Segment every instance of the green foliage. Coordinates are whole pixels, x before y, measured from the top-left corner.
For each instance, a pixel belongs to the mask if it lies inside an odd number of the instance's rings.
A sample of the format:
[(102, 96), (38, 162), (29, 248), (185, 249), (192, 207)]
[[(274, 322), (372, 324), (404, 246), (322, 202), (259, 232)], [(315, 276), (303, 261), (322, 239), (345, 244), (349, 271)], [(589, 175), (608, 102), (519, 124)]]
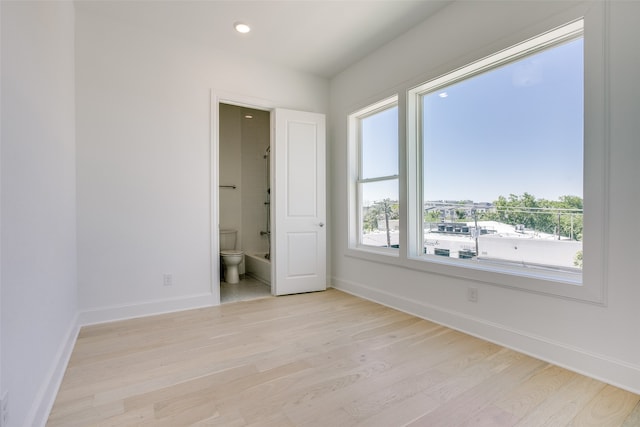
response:
[(510, 194), (508, 198), (501, 196), (493, 203), (495, 209), (482, 215), (479, 219), (492, 220), (514, 225), (523, 224), (528, 229), (551, 234), (559, 234), (566, 238), (570, 237), (581, 242), (583, 230), (583, 217), (582, 213), (583, 205), (582, 197), (574, 196), (562, 196), (556, 201), (541, 199), (537, 199), (532, 195), (526, 192), (521, 196)]
[(365, 208), (363, 219), (363, 227), (365, 231), (372, 231), (380, 228), (379, 221), (392, 220), (399, 219), (399, 206), (398, 202), (389, 200), (388, 198), (373, 203), (373, 204)]
[(424, 219), (425, 223), (436, 222), (440, 221), (440, 212), (436, 210), (430, 210), (424, 214)]
[(388, 198), (380, 201), (376, 201), (370, 206), (365, 208), (366, 210), (363, 217), (363, 225), (364, 231), (372, 231), (380, 228), (380, 221), (384, 221), (384, 228), (387, 233), (387, 246), (391, 246), (390, 235), (389, 220), (399, 219), (399, 205), (397, 201), (392, 201)]
[(583, 251), (581, 250), (577, 252), (574, 258), (574, 265), (580, 268), (584, 267), (583, 266)]

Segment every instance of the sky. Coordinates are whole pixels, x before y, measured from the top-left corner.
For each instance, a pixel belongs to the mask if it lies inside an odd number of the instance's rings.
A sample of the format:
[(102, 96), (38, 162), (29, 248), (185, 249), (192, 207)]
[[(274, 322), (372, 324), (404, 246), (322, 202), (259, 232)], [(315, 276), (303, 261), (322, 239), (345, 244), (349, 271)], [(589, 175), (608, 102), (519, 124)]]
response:
[[(563, 195), (583, 196), (583, 39), (577, 39), (427, 94), (422, 97), (424, 170), (424, 200), (472, 200), (478, 202), (492, 202), (502, 195), (529, 193), (538, 198), (556, 200)], [(397, 174), (397, 107), (363, 120), (363, 178)], [(393, 198), (379, 189), (385, 184), (365, 184), (364, 200), (377, 200), (383, 196)]]

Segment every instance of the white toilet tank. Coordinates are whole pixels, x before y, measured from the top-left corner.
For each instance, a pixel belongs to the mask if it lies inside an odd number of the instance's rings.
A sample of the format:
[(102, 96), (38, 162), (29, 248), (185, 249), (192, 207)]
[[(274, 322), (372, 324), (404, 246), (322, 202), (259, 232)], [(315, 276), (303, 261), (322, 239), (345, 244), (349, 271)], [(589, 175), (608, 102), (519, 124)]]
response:
[(220, 235), (220, 251), (227, 250), (235, 250), (236, 248), (237, 234), (237, 230), (233, 229), (220, 229), (219, 235)]

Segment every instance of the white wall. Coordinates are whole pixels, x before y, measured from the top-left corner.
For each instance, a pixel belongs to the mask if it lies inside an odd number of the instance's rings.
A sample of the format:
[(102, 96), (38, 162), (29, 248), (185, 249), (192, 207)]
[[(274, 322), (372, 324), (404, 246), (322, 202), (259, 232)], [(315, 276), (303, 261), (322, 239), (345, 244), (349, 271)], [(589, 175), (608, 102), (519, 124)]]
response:
[[(210, 129), (210, 88), (226, 97), (230, 94), (255, 99), (273, 106), (326, 113), (328, 106), (328, 81), (322, 79), (163, 36), (113, 20), (93, 15), (78, 5), (76, 13), (77, 167), (78, 179), (78, 261), (79, 301), (84, 323), (216, 303), (211, 287), (211, 174), (218, 174), (211, 164)], [(162, 284), (162, 273), (173, 273), (174, 285), (166, 287)]]
[[(2, 293), (3, 295), (2, 286), (2, 226), (1, 228), (2, 220), (2, 175), (1, 171), (2, 155), (2, 111), (3, 99), (2, 95), (3, 79), (2, 81), (3, 70), (2, 63), (4, 62), (0, 56), (0, 399), (3, 399), (5, 387), (4, 386), (2, 374), (3, 369), (2, 356), (3, 353), (2, 346), (3, 341), (2, 336)], [(3, 9), (0, 4), (0, 54), (2, 51), (2, 39), (3, 37), (2, 26)]]
[[(637, 267), (638, 228), (628, 226), (637, 223), (637, 214), (640, 210), (640, 169), (636, 166), (640, 155), (639, 133), (640, 89), (636, 79), (640, 72), (640, 55), (634, 43), (640, 39), (640, 29), (632, 18), (640, 15), (640, 2), (611, 2), (610, 10), (608, 66), (611, 115), (609, 181), (609, 208), (606, 282), (608, 303), (603, 306), (508, 288), (466, 279), (433, 274), (353, 257), (347, 254), (347, 140), (346, 117), (351, 112), (398, 92), (403, 106), (407, 90), (422, 82), (537, 34), (551, 24), (555, 26), (577, 17), (571, 11), (584, 8), (568, 2), (482, 2), (455, 2), (406, 34), (349, 68), (331, 81), (332, 154), (330, 163), (333, 193), (332, 228), (332, 269), (334, 286), (435, 320), (605, 380), (640, 393), (640, 342), (637, 338), (637, 307), (640, 296)], [(478, 288), (478, 303), (466, 302), (466, 290), (471, 286)]]
[(1, 267), (2, 277), (1, 302), (2, 391), (9, 392), (9, 426), (40, 426), (45, 420), (66, 364), (70, 346), (75, 338), (77, 305), (76, 257), (74, 73), (74, 10), (71, 2), (14, 2), (2, 1), (2, 115), (1, 180), (2, 210)]

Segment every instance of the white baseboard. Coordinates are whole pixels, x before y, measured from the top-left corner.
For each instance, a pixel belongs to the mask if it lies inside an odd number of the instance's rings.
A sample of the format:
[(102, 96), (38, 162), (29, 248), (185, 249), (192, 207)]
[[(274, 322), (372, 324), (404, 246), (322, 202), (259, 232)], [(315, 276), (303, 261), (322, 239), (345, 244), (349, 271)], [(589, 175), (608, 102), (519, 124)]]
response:
[(151, 301), (136, 304), (124, 305), (82, 310), (79, 315), (78, 325), (82, 326), (141, 317), (186, 310), (213, 306), (218, 304), (212, 293), (207, 293), (171, 299)]
[(59, 389), (61, 384), (79, 332), (78, 317), (77, 312), (71, 322), (65, 338), (61, 343), (59, 348), (52, 360), (52, 364), (49, 372), (35, 398), (31, 408), (26, 418), (24, 426), (45, 426)]
[(463, 313), (445, 309), (423, 302), (409, 299), (361, 284), (333, 277), (334, 288), (437, 323), (482, 339), (531, 356), (578, 373), (635, 393), (640, 395), (640, 366), (597, 354), (559, 342), (478, 318)]

